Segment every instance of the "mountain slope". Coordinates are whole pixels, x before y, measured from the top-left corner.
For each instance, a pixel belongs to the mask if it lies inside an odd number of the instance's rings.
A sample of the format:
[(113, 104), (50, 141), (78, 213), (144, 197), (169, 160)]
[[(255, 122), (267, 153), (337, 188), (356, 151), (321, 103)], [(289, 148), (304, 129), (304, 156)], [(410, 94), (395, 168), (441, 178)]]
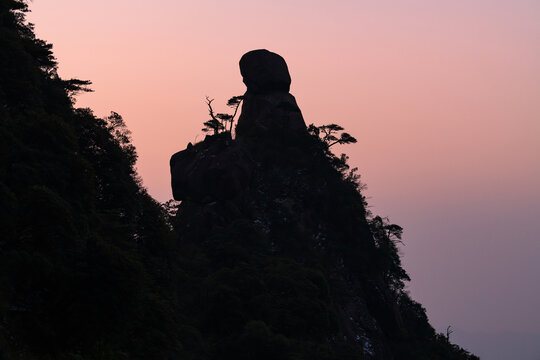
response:
[[(344, 159), (331, 155), (328, 143), (317, 138), (315, 128), (306, 129), (301, 114), (286, 84), (288, 72), (269, 77), (271, 86), (249, 82), (235, 141), (227, 132), (209, 137), (174, 158), (176, 196), (183, 200), (180, 206), (166, 210), (146, 193), (134, 169), (136, 154), (121, 116), (115, 113), (104, 119), (96, 118), (89, 109), (75, 109), (71, 98), (89, 83), (85, 81), (59, 79), (50, 45), (34, 37), (32, 26), (24, 23), (25, 1), (1, 0), (0, 13), (0, 227), (0, 359), (423, 359), (474, 359), (430, 328), (423, 309), (403, 292), (403, 281), (408, 279), (399, 262), (395, 244), (401, 229), (367, 213), (354, 174), (348, 171)], [(268, 96), (269, 89), (280, 94)]]
[(359, 191), (362, 187), (354, 170), (348, 168), (346, 155), (336, 156), (329, 149), (336, 142), (354, 142), (353, 138), (336, 125), (306, 128), (301, 112), (289, 90), (290, 78), (285, 61), (279, 55), (263, 50), (255, 50), (244, 55), (240, 61), (240, 68), (247, 90), (236, 130), (236, 140), (226, 131), (207, 136), (205, 140), (171, 157), (172, 185), (176, 200), (182, 200), (174, 223), (182, 244), (189, 244), (198, 265), (192, 275), (202, 274), (211, 285), (198, 289), (204, 296), (197, 298), (193, 306), (202, 306), (208, 316), (195, 325), (217, 350), (216, 358), (237, 358), (252, 341), (259, 341), (258, 350), (245, 358), (384, 359), (471, 359), (475, 357), (449, 343), (445, 337), (436, 333), (429, 324), (423, 308), (404, 292), (404, 281), (410, 280), (401, 266), (396, 244), (401, 238), (401, 228), (367, 212), (365, 199)]
[[(133, 167), (136, 157), (121, 117), (114, 113), (107, 119), (97, 119), (89, 109), (73, 109), (71, 97), (87, 83), (78, 80), (64, 81), (58, 77), (50, 45), (35, 38), (31, 26), (24, 23), (25, 2), (2, 0), (0, 4), (0, 179), (0, 219), (2, 230), (0, 236), (0, 358), (61, 358), (70, 354), (91, 354), (107, 353), (116, 358), (126, 348), (141, 348), (137, 341), (146, 341), (145, 346), (153, 351), (146, 332), (147, 324), (154, 321), (148, 310), (168, 311), (164, 292), (156, 289), (161, 264), (172, 237), (161, 206), (151, 199), (140, 185)], [(152, 327), (169, 344), (175, 339), (168, 339), (167, 322)]]

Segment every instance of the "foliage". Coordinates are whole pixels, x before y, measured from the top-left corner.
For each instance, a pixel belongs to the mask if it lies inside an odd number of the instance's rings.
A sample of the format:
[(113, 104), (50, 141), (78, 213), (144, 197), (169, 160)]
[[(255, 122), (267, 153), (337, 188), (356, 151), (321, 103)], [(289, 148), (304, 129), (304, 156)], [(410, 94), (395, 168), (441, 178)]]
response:
[[(0, 202), (0, 359), (317, 359), (370, 359), (369, 342), (350, 337), (349, 329), (360, 329), (344, 315), (357, 299), (366, 302), (361, 314), (380, 326), (368, 336), (379, 337), (396, 359), (476, 359), (431, 329), (423, 308), (408, 297), (401, 284), (408, 279), (400, 264), (396, 244), (400, 241), (402, 229), (379, 217), (369, 216), (357, 177), (349, 168), (346, 155), (334, 156), (328, 148), (356, 141), (335, 124), (309, 129), (317, 137), (271, 139), (250, 149), (257, 163), (252, 186), (246, 190), (244, 202), (180, 203), (157, 204), (144, 189), (135, 169), (137, 155), (124, 119), (114, 111), (106, 118), (97, 118), (90, 109), (74, 109), (73, 96), (78, 91), (86, 91), (87, 81), (59, 79), (50, 45), (34, 37), (32, 25), (24, 23), (25, 1), (0, 0)], [(211, 100), (207, 100), (213, 122), (206, 127), (212, 132), (231, 132), (241, 97), (233, 97), (228, 104), (235, 114), (213, 114)]]
[[(32, 25), (23, 23), (27, 4), (19, 1), (2, 1), (0, 5), (0, 116), (2, 120), (0, 124), (0, 196), (2, 200), (2, 233), (0, 240), (0, 342), (2, 358), (68, 358), (74, 353), (83, 358), (119, 358), (127, 356), (125, 351), (139, 342), (145, 343), (146, 350), (158, 354), (175, 350), (173, 319), (152, 325), (153, 331), (147, 334), (143, 329), (149, 320), (142, 308), (156, 303), (153, 316), (169, 307), (166, 292), (155, 288), (162, 279), (163, 265), (156, 258), (165, 259), (172, 237), (163, 210), (142, 188), (134, 167), (137, 156), (122, 116), (114, 112), (105, 119), (96, 118), (89, 109), (74, 109), (72, 96), (90, 82), (75, 80), (64, 81), (58, 77), (50, 45), (34, 37)], [(157, 332), (165, 334), (167, 347), (163, 348), (149, 337)]]
[(204, 127), (201, 131), (207, 132), (211, 132), (215, 135), (227, 131), (232, 134), (232, 130), (235, 118), (239, 107), (243, 99), (243, 96), (234, 96), (227, 101), (227, 106), (234, 110), (233, 114), (223, 113), (219, 113), (215, 114), (212, 107), (212, 103), (215, 99), (210, 99), (207, 95), (206, 101), (211, 119), (203, 123)]
[(313, 138), (317, 139), (322, 151), (331, 163), (334, 168), (340, 172), (346, 181), (356, 187), (358, 191), (365, 189), (365, 185), (361, 184), (359, 174), (357, 174), (358, 168), (351, 169), (347, 162), (349, 158), (346, 154), (342, 153), (338, 158), (330, 149), (331, 146), (338, 144), (342, 145), (356, 143), (356, 139), (348, 133), (342, 131), (337, 138), (338, 132), (345, 130), (340, 126), (336, 124), (317, 126), (310, 124), (308, 127), (308, 132)]
[(357, 142), (356, 138), (355, 138), (348, 133), (342, 132), (337, 138), (336, 136), (338, 132), (344, 130), (342, 127), (336, 124), (331, 124), (319, 126), (317, 127), (312, 124), (310, 124), (308, 128), (308, 132), (313, 135), (320, 138), (322, 142), (326, 144), (328, 148), (336, 144), (348, 144)]

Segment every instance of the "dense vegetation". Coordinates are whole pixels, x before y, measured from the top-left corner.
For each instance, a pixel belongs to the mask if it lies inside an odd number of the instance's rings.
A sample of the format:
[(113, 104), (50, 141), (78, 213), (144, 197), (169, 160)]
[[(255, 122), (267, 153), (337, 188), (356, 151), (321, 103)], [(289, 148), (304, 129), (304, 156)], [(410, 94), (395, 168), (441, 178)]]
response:
[(1, 313), (0, 344), (4, 358), (58, 357), (92, 353), (95, 358), (119, 358), (116, 353), (131, 347), (141, 354), (155, 351), (153, 343), (162, 350), (157, 338), (175, 335), (167, 330), (172, 320), (163, 315), (166, 321), (156, 322), (156, 316), (169, 310), (165, 294), (157, 290), (163, 266), (163, 255), (173, 240), (162, 209), (142, 188), (134, 170), (136, 155), (121, 117), (114, 113), (106, 119), (96, 118), (89, 109), (73, 109), (71, 97), (87, 83), (75, 80), (65, 81), (58, 77), (50, 45), (35, 38), (31, 26), (24, 23), (25, 3), (2, 0), (0, 4), (0, 169), (0, 237), (0, 309)]
[(430, 328), (423, 308), (410, 299), (403, 287), (408, 278), (400, 263), (396, 245), (402, 229), (366, 212), (356, 173), (348, 168), (345, 156), (337, 157), (328, 150), (333, 141), (352, 137), (330, 139), (320, 135), (323, 128), (310, 127), (311, 135), (252, 145), (253, 157), (259, 160), (253, 187), (247, 192), (245, 209), (232, 202), (201, 204), (183, 202), (181, 206), (162, 207), (147, 194), (133, 168), (137, 157), (121, 115), (114, 113), (102, 120), (87, 109), (75, 109), (72, 102), (76, 91), (85, 91), (86, 81), (60, 79), (50, 45), (34, 37), (32, 26), (25, 22), (26, 2), (14, 0), (0, 0), (0, 273), (0, 359), (370, 359), (373, 352), (366, 332), (352, 339), (343, 320), (343, 308), (354, 296), (364, 299), (367, 311), (376, 320), (385, 351), (396, 359), (476, 359)]

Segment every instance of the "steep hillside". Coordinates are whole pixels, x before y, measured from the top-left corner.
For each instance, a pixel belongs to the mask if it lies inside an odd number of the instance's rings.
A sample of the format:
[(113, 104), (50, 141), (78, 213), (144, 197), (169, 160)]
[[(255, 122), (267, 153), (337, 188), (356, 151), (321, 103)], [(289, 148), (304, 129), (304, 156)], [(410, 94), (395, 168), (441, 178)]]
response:
[(165, 207), (154, 201), (142, 186), (134, 168), (137, 156), (121, 116), (115, 113), (101, 120), (88, 109), (73, 108), (73, 95), (86, 89), (87, 81), (60, 79), (50, 45), (34, 37), (32, 26), (25, 23), (26, 2), (13, 0), (0, 0), (0, 286), (0, 359), (417, 359), (476, 359), (435, 332), (428, 323), (423, 309), (403, 291), (403, 281), (409, 279), (400, 264), (396, 246), (402, 229), (368, 213), (356, 174), (348, 169), (345, 158), (332, 155), (330, 132), (343, 142), (352, 141), (335, 127), (307, 127), (289, 89), (290, 78), (284, 61), (278, 56), (264, 51), (262, 64), (255, 58), (243, 57), (242, 73), (248, 87), (234, 140), (225, 127), (171, 158), (174, 195), (182, 204)]
[[(161, 270), (168, 258), (168, 245), (173, 240), (162, 207), (151, 198), (140, 185), (134, 169), (136, 155), (121, 117), (113, 112), (107, 119), (96, 118), (89, 109), (73, 109), (71, 97), (88, 83), (76, 80), (64, 81), (58, 77), (50, 45), (35, 38), (31, 26), (24, 23), (25, 2), (1, 0), (0, 5), (0, 295), (0, 359), (117, 358), (128, 349), (144, 358), (149, 351), (158, 355), (169, 350), (161, 344), (174, 344), (177, 334), (168, 330), (173, 320), (164, 314), (170, 307), (159, 285)], [(156, 322), (160, 315), (165, 321)]]
[[(290, 79), (286, 63), (279, 55), (263, 50), (255, 50), (244, 55), (240, 61), (240, 69), (247, 87), (234, 141), (226, 126), (214, 127), (214, 134), (170, 158), (174, 198), (182, 201), (174, 222), (182, 243), (190, 248), (195, 266), (191, 276), (203, 274), (202, 287), (191, 305), (205, 314), (197, 326), (205, 338), (215, 344), (216, 358), (405, 359), (472, 359), (476, 358), (435, 332), (429, 324), (423, 307), (412, 300), (404, 290), (404, 281), (410, 280), (401, 265), (396, 245), (401, 239), (402, 228), (366, 211), (366, 202), (360, 191), (362, 187), (355, 169), (349, 169), (346, 155), (335, 156), (330, 149), (335, 143), (348, 143), (357, 141), (335, 124), (306, 127), (301, 112), (289, 91)], [(240, 356), (248, 347), (250, 353)]]

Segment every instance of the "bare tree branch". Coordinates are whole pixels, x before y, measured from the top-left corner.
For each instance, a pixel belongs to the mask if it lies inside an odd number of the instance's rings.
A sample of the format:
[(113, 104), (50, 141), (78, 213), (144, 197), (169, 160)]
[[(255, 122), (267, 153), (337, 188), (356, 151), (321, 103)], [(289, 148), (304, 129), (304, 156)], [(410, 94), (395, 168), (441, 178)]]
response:
[(449, 325), (446, 330), (446, 337), (447, 341), (450, 341), (450, 335), (455, 331), (451, 330), (451, 325)]
[(209, 115), (211, 116), (212, 120), (219, 121), (215, 116), (211, 104), (214, 100), (215, 99), (209, 99), (208, 95), (207, 97), (206, 95), (206, 102), (208, 106), (209, 110)]

